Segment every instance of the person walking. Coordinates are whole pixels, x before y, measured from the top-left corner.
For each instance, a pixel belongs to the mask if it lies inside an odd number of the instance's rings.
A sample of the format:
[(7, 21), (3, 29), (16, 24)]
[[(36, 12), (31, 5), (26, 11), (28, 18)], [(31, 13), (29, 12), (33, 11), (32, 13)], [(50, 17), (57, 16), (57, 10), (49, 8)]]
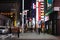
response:
[(38, 23), (38, 32), (40, 35), (41, 31), (41, 19)]

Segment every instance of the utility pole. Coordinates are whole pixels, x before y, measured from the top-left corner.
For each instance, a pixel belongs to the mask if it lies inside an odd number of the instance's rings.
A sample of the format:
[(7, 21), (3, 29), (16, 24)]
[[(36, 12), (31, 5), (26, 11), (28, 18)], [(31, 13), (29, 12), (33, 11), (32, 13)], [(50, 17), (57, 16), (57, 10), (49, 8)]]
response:
[(22, 0), (22, 34), (24, 31), (24, 0)]
[[(38, 27), (38, 0), (36, 0), (36, 29)], [(36, 30), (36, 31), (37, 31), (38, 30)]]

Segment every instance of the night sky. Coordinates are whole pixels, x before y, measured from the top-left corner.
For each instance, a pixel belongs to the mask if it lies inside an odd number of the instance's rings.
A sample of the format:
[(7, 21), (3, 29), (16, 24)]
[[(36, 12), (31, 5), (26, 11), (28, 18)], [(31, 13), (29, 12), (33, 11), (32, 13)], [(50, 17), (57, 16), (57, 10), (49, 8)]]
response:
[[(26, 9), (30, 10), (32, 4), (32, 0), (28, 0), (24, 0), (24, 7), (25, 11)], [(13, 3), (11, 2), (16, 2), (16, 1), (20, 2), (20, 6), (21, 5), (19, 9), (20, 9), (21, 13), (22, 11), (22, 0), (0, 0), (0, 4), (1, 2), (5, 3), (4, 2), (6, 3), (9, 2)], [(36, 0), (33, 0), (34, 1)], [(8, 5), (8, 4), (7, 3), (7, 5)]]
[(24, 5), (25, 9), (30, 9), (32, 0), (24, 0), (25, 4), (24, 2), (25, 7)]
[(25, 4), (24, 2), (25, 6), (24, 5), (25, 9), (30, 9), (32, 4), (32, 1), (36, 2), (34, 1), (36, 0), (24, 0)]

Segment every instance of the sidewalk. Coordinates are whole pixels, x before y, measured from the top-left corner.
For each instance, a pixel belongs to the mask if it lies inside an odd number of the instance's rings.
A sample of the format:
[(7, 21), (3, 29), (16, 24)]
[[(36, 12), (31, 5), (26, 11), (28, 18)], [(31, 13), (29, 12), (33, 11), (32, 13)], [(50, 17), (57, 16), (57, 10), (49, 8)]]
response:
[(34, 33), (25, 33), (18, 35), (21, 37), (18, 38), (16, 34), (14, 37), (11, 38), (23, 39), (46, 39), (57, 40), (57, 37), (56, 37), (52, 35), (46, 34), (40, 33), (42, 34)]

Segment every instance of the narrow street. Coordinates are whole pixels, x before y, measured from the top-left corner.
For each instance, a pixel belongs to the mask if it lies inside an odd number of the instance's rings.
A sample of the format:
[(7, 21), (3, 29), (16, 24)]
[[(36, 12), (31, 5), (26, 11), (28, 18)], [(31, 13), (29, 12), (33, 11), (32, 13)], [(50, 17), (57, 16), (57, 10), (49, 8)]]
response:
[[(46, 34), (46, 33), (44, 34), (44, 33), (38, 34), (38, 33), (30, 33), (29, 31), (28, 33), (23, 33), (23, 34), (22, 33), (19, 35), (20, 37), (18, 38), (17, 34), (14, 34), (14, 35), (13, 34), (11, 36), (6, 37), (7, 35), (3, 37), (0, 36), (0, 38), (1, 40), (58, 40), (58, 38), (52, 35), (49, 34)], [(3, 36), (3, 35), (2, 36)], [(6, 37), (6, 38), (5, 37)], [(5, 39), (4, 39), (5, 38)]]
[(60, 40), (60, 0), (7, 0), (3, 1), (5, 0), (0, 0), (0, 40)]

